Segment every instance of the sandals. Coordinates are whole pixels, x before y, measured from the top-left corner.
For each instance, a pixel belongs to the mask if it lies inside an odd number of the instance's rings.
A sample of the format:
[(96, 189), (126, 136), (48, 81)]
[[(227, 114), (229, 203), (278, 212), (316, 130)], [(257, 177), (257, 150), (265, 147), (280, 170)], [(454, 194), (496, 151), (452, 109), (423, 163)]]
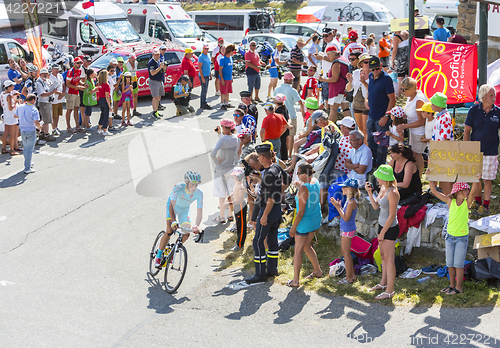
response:
[(127, 123), (127, 126), (132, 126), (131, 122), (129, 120)]
[(369, 292), (371, 292), (379, 290), (384, 290), (388, 287), (387, 286), (383, 286), (380, 284), (378, 284), (376, 285), (369, 290)]
[(323, 273), (321, 270), (319, 273), (314, 273), (314, 272), (304, 278), (307, 280), (308, 280), (316, 278), (322, 278), (324, 274)]
[(300, 286), (300, 282), (294, 282), (293, 280), (289, 280), (286, 282), (286, 286), (291, 287), (298, 288)]
[(235, 220), (234, 219), (233, 216), (229, 216), (227, 220), (227, 221), (231, 222)]
[(6, 154), (11, 153), (6, 149), (2, 148), (2, 149), (1, 153), (4, 154)]
[(454, 289), (453, 287), (449, 286), (439, 291), (442, 293), (447, 293)]
[(395, 291), (391, 292), (393, 293), (389, 293), (383, 292), (374, 298), (377, 300), (380, 300), (389, 299), (393, 297), (395, 293)]
[(19, 155), (19, 153), (13, 150), (14, 151), (10, 151), (10, 155), (12, 156)]
[(446, 295), (455, 295), (463, 293), (463, 291), (459, 291), (458, 289), (454, 288), (453, 288), (447, 292), (446, 291)]
[(226, 219), (222, 218), (219, 216), (216, 217), (212, 220), (221, 224), (222, 224), (226, 223)]

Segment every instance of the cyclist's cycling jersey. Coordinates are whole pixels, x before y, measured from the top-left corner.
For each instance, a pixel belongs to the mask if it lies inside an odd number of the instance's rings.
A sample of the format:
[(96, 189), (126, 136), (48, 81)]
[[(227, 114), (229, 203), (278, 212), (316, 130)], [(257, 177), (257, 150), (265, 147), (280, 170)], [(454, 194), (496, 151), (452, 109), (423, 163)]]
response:
[(178, 221), (181, 225), (186, 222), (190, 222), (189, 213), (189, 208), (193, 201), (197, 200), (197, 208), (203, 208), (203, 192), (197, 187), (193, 193), (189, 193), (186, 188), (186, 183), (183, 182), (176, 185), (173, 190), (169, 196), (166, 206), (166, 217), (168, 221), (171, 218), (169, 213), (170, 201), (176, 201), (174, 208), (175, 212), (178, 216)]

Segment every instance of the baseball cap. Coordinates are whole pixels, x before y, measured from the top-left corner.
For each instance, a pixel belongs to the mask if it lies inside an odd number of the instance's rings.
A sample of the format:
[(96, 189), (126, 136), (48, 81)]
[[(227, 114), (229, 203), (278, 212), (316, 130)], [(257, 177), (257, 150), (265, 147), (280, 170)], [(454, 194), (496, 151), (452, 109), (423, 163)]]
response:
[(321, 110), (317, 110), (311, 115), (311, 119), (313, 123), (316, 123), (318, 120), (319, 119), (327, 120), (328, 119), (328, 115), (323, 111)]
[(286, 99), (286, 96), (283, 94), (280, 93), (275, 95), (274, 100), (279, 103), (283, 103)]
[(74, 63), (82, 63), (82, 59), (80, 57), (76, 57), (74, 60)]
[(356, 40), (358, 39), (358, 35), (357, 31), (353, 30), (350, 30), (348, 34), (348, 38), (352, 40)]
[(5, 80), (7, 81), (4, 81), (3, 85), (5, 88), (15, 85), (15, 83), (14, 82), (10, 80)]
[(274, 110), (274, 104), (270, 103), (267, 103), (264, 105), (264, 109), (267, 110)]
[(391, 32), (389, 31), (385, 31), (384, 33), (383, 31), (383, 36), (387, 36), (390, 35)]
[(285, 45), (281, 42), (278, 42), (276, 46), (283, 46)]
[(351, 117), (344, 117), (342, 120), (338, 121), (337, 122), (338, 125), (343, 125), (348, 128), (354, 128), (355, 126), (355, 120)]
[(338, 51), (335, 45), (330, 45), (332, 46), (327, 47), (326, 52), (338, 52)]
[(219, 37), (218, 40), (218, 42), (224, 41), (225, 40), (221, 37)]
[(363, 34), (361, 37), (362, 41), (363, 40), (367, 39), (367, 35)]
[(84, 60), (88, 62), (91, 62), (92, 60), (90, 56), (91, 55), (84, 55), (83, 57), (83, 61)]
[(191, 53), (193, 53), (193, 49), (191, 48), (186, 48), (185, 51), (186, 54)]
[(113, 64), (117, 64), (117, 59), (114, 58), (110, 60), (110, 63)]
[(344, 187), (343, 186), (347, 187), (358, 188), (359, 188), (359, 184), (357, 180), (353, 178), (349, 178), (342, 184), (338, 186)]
[(51, 69), (58, 69), (59, 71), (60, 67), (58, 64), (53, 64), (51, 67)]
[(244, 137), (246, 135), (251, 135), (251, 131), (247, 128), (242, 128), (238, 134), (237, 136), (240, 138)]
[(166, 49), (168, 48), (164, 45), (162, 45), (158, 48), (161, 49), (159, 50)]
[(204, 44), (203, 47), (204, 48), (209, 48), (209, 45), (208, 44)]
[(190, 79), (188, 75), (182, 75), (180, 78), (180, 80), (186, 81), (190, 81)]
[(432, 109), (432, 105), (430, 102), (427, 102), (423, 104), (421, 108), (415, 110), (418, 112), (422, 112), (435, 113)]
[(42, 74), (48, 74), (49, 73), (47, 68), (41, 68), (39, 73)]
[(334, 29), (333, 28), (325, 27), (326, 28), (323, 28), (322, 32), (324, 33), (322, 34), (327, 34), (331, 33)]
[(369, 69), (376, 68), (380, 67), (380, 59), (376, 56), (372, 56), (369, 61)]
[(400, 106), (396, 106), (391, 109), (391, 110), (386, 113), (389, 114), (390, 114), (396, 117), (397, 118), (404, 118), (405, 114), (405, 113), (404, 109)]

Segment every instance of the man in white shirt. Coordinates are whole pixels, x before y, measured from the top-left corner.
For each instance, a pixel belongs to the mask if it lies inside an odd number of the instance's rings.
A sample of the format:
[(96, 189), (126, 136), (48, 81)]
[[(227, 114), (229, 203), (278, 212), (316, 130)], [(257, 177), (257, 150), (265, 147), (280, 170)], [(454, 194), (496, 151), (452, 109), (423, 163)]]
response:
[(348, 34), (349, 42), (345, 47), (343, 52), (343, 56), (348, 60), (351, 53), (351, 52), (356, 51), (360, 51), (363, 53), (367, 53), (367, 51), (366, 47), (357, 42), (358, 36), (358, 35), (357, 31), (353, 30), (351, 30)]
[(52, 86), (52, 84), (48, 78), (49, 74), (48, 69), (42, 68), (40, 71), (39, 77), (36, 82), (36, 89), (38, 97), (38, 107), (42, 122), (43, 120), (42, 130), (39, 136), (39, 140), (51, 141), (55, 141), (55, 138), (49, 134), (49, 126), (52, 122), (52, 107), (51, 100), (56, 90), (56, 85)]
[[(319, 61), (321, 61), (322, 75), (324, 78), (328, 78), (328, 72), (330, 71), (333, 60), (328, 57), (326, 53), (326, 49), (331, 46), (335, 46), (338, 52), (342, 51), (341, 50), (340, 44), (335, 38), (335, 34), (336, 30), (332, 28), (325, 27), (323, 30), (323, 52), (312, 55)], [(322, 101), (324, 105), (326, 113), (329, 113), (329, 107), (328, 103), (329, 93), (329, 85), (326, 81), (321, 84), (322, 90)]]
[(53, 86), (57, 86), (54, 93), (53, 97), (52, 106), (52, 121), (53, 135), (60, 135), (61, 133), (58, 127), (59, 117), (63, 115), (63, 104), (65, 101), (64, 93), (65, 87), (63, 76), (59, 73), (60, 69), (60, 65), (54, 64), (51, 68), (51, 73), (49, 79)]

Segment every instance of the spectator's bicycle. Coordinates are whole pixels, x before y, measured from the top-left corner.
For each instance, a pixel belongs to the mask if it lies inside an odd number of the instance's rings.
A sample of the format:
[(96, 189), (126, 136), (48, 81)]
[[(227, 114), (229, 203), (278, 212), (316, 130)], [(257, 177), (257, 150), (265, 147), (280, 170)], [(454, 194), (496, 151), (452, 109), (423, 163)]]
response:
[(363, 19), (364, 17), (362, 8), (355, 6), (357, 7), (351, 7), (352, 3), (348, 3), (350, 4), (348, 5), (343, 8), (339, 8), (335, 9), (335, 11), (340, 12), (339, 15), (338, 20), (341, 21), (359, 21)]
[[(187, 251), (182, 242), (182, 239), (184, 235), (193, 231), (190, 229), (178, 226), (174, 233), (178, 234), (178, 238), (174, 243), (167, 245), (163, 254), (160, 267), (156, 268), (154, 265), (155, 258), (157, 254), (161, 239), (165, 233), (165, 231), (161, 231), (156, 238), (150, 254), (150, 263), (149, 268), (151, 276), (156, 276), (162, 268), (165, 268), (164, 279), (164, 286), (167, 293), (172, 294), (178, 289), (182, 282), (186, 273), (188, 257), (187, 256)], [(200, 231), (193, 240), (197, 243), (203, 240), (204, 231)]]

